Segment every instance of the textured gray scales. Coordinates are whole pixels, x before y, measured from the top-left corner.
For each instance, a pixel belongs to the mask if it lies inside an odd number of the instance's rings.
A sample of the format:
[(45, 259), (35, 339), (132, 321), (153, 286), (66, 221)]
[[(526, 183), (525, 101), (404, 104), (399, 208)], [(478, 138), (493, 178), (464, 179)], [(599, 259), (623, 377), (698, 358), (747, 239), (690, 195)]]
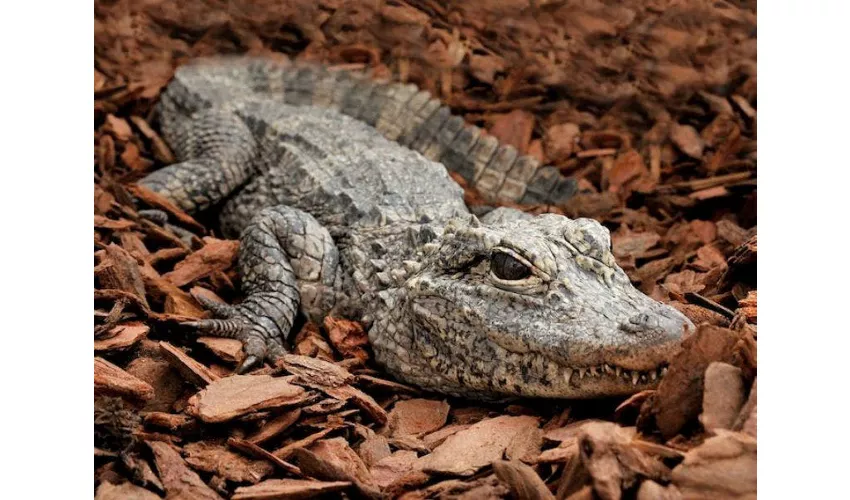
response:
[(298, 309), (319, 322), (327, 313), (363, 321), (378, 362), (399, 379), (439, 392), (491, 399), (509, 396), (574, 397), (626, 394), (653, 386), (664, 371), (665, 361), (691, 323), (675, 309), (651, 299), (635, 289), (611, 256), (609, 232), (595, 221), (548, 214), (535, 217), (500, 207), (478, 220), (464, 205), (462, 189), (449, 177), (447, 169), (458, 173), (493, 201), (561, 202), (572, 194), (573, 184), (551, 167), (543, 167), (467, 125), (428, 94), (410, 85), (374, 81), (355, 73), (330, 71), (318, 66), (295, 66), (259, 59), (205, 59), (179, 69), (163, 95), (158, 110), (163, 132), (179, 162), (150, 174), (141, 183), (193, 213), (218, 206), (222, 232), (241, 239), (239, 269), (244, 300), (234, 306), (206, 304), (218, 318), (190, 323), (197, 331), (242, 339), (247, 356), (243, 370), (281, 354)]

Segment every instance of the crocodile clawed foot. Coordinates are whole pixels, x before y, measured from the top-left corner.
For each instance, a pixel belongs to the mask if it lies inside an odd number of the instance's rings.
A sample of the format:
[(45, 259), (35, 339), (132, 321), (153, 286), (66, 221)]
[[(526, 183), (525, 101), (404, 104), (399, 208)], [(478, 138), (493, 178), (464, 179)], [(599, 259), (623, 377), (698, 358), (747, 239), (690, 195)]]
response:
[(272, 364), (286, 353), (286, 347), (253, 316), (251, 312), (238, 306), (233, 306), (209, 300), (201, 296), (194, 297), (207, 309), (211, 311), (216, 318), (184, 322), (180, 324), (192, 330), (195, 334), (237, 339), (242, 342), (245, 356), (234, 371), (238, 374), (242, 374), (262, 366), (263, 362), (267, 361)]

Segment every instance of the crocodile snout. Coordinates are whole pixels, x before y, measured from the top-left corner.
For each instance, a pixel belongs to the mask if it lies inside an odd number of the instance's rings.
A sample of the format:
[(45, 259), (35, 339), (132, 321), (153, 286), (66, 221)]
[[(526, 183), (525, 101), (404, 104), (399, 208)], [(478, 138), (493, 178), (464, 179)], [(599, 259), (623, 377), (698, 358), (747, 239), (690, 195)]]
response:
[(621, 331), (629, 334), (655, 337), (668, 340), (679, 340), (688, 329), (694, 328), (693, 323), (685, 316), (673, 307), (666, 305), (660, 305), (660, 307), (654, 308), (650, 311), (643, 312), (635, 315), (619, 325)]

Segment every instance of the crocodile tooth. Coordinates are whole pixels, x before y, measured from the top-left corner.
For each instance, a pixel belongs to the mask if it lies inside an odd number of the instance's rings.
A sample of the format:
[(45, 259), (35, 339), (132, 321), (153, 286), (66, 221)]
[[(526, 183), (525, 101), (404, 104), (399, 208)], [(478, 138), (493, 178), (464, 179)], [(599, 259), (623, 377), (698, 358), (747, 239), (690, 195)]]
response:
[(567, 383), (569, 383), (572, 375), (573, 374), (573, 370), (568, 368), (564, 370), (564, 378)]
[(661, 377), (665, 376), (666, 375), (668, 371), (668, 366), (667, 368), (666, 366), (662, 368), (660, 373)]
[(594, 366), (589, 369), (590, 375), (595, 376), (593, 377), (600, 375), (596, 366)]
[(639, 379), (639, 375), (637, 371), (633, 371), (632, 373), (631, 380), (633, 385), (637, 385)]
[(579, 378), (582, 379), (584, 378), (585, 374), (585, 370), (584, 368), (580, 368), (578, 369), (579, 373)]
[(642, 383), (646, 383), (648, 379), (648, 378), (647, 374), (643, 373), (640, 376), (640, 380)]
[(657, 379), (658, 375), (656, 371), (654, 370), (650, 372), (650, 377), (652, 381), (655, 381)]
[(622, 371), (621, 367), (617, 366), (615, 366), (615, 376), (620, 378)]

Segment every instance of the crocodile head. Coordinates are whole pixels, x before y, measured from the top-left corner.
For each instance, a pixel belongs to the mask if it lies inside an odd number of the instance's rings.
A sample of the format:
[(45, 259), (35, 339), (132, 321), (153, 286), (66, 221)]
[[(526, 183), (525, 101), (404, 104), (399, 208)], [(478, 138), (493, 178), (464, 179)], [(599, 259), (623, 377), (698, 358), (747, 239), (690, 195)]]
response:
[(666, 370), (667, 361), (692, 323), (676, 309), (651, 299), (633, 286), (612, 255), (609, 231), (593, 219), (572, 219), (548, 213), (524, 220), (503, 221), (484, 226), (473, 217), (470, 222), (452, 221), (438, 239), (432, 243), (420, 269), (404, 282), (402, 309), (414, 326), (406, 343), (406, 371), (400, 377), (419, 385), (467, 396), (493, 395), (568, 398), (583, 398), (629, 394), (654, 386)]

